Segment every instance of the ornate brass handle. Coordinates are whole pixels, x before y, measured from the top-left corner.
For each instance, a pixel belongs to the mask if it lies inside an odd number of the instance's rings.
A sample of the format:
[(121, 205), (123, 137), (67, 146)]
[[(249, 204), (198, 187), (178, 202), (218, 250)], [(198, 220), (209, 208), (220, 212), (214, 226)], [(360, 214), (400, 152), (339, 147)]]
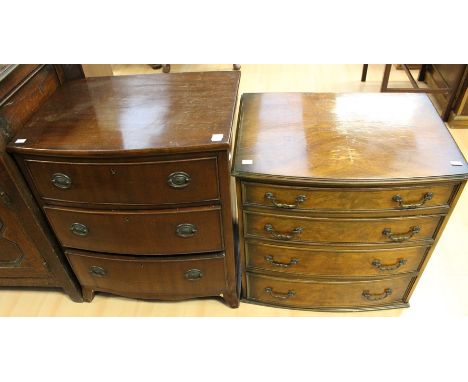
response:
[(78, 236), (85, 236), (87, 235), (89, 231), (87, 226), (83, 224), (79, 223), (72, 223), (70, 227), (70, 231), (74, 234)]
[(422, 206), (426, 203), (425, 202), (430, 200), (434, 197), (432, 192), (428, 192), (426, 193), (425, 193), (422, 199), (419, 203), (409, 204), (404, 204), (403, 198), (399, 195), (394, 195), (392, 199), (392, 200), (398, 203), (400, 208), (405, 209), (414, 209)]
[(175, 188), (184, 188), (188, 186), (191, 180), (191, 179), (190, 175), (185, 172), (174, 172), (169, 175), (167, 182), (170, 187)]
[(278, 208), (289, 209), (291, 209), (298, 208), (299, 204), (304, 202), (306, 200), (306, 196), (304, 195), (298, 195), (295, 200), (296, 202), (295, 204), (291, 204), (281, 203), (277, 202), (275, 195), (271, 192), (266, 192), (264, 196), (266, 200), (267, 200), (271, 201), (274, 206)]
[(392, 241), (396, 242), (400, 242), (405, 241), (410, 239), (421, 230), (419, 226), (414, 226), (410, 228), (410, 229), (407, 233), (403, 234), (396, 234), (392, 233), (390, 228), (385, 228), (381, 233)]
[(68, 189), (72, 186), (72, 181), (70, 177), (62, 173), (56, 173), (52, 175), (51, 181), (55, 187), (62, 189)]
[(194, 236), (197, 232), (197, 228), (194, 224), (186, 223), (181, 223), (183, 224), (179, 224), (176, 228), (176, 234), (181, 237), (190, 237)]
[(203, 277), (203, 273), (201, 270), (197, 269), (190, 269), (185, 272), (185, 278), (192, 281), (201, 279)]
[(274, 292), (272, 288), (270, 287), (268, 287), (264, 289), (265, 293), (266, 293), (277, 299), (281, 299), (285, 300), (295, 296), (296, 292), (293, 290), (288, 290), (288, 292), (286, 293), (280, 293)]
[(288, 268), (299, 263), (299, 260), (295, 258), (292, 258), (289, 263), (283, 263), (275, 261), (271, 255), (267, 255), (266, 257), (265, 255), (265, 260), (271, 264), (278, 267)]
[(107, 275), (107, 271), (103, 268), (99, 266), (91, 266), (89, 269), (89, 273), (94, 276), (100, 277), (104, 277)]
[(395, 264), (385, 265), (381, 264), (381, 261), (377, 259), (373, 260), (372, 262), (372, 266), (373, 266), (381, 271), (390, 271), (395, 270), (399, 268), (407, 263), (407, 260), (402, 258), (400, 258)]
[(271, 233), (272, 238), (276, 240), (291, 240), (294, 236), (299, 234), (303, 232), (303, 228), (301, 227), (297, 227), (293, 229), (290, 233), (280, 233), (276, 232), (271, 224), (267, 223), (266, 225), (265, 223), (264, 229), (266, 232)]
[(391, 295), (393, 291), (392, 290), (391, 288), (386, 288), (383, 293), (379, 294), (372, 294), (368, 291), (370, 290), (364, 290), (362, 293), (363, 298), (364, 298), (370, 301), (376, 301), (384, 299)]

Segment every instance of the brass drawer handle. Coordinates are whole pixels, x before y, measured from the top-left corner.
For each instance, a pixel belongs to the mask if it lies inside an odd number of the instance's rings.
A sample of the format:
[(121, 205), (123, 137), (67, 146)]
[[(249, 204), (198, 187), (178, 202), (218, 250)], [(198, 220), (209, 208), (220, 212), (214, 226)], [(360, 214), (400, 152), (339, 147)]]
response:
[(410, 228), (410, 229), (407, 233), (403, 234), (396, 234), (392, 233), (390, 228), (385, 228), (381, 233), (392, 241), (396, 242), (400, 242), (405, 241), (410, 239), (421, 230), (419, 226), (414, 226)]
[(74, 234), (78, 236), (87, 236), (87, 235), (89, 231), (87, 226), (83, 224), (79, 223), (72, 223), (70, 227), (70, 231)]
[(184, 188), (188, 186), (191, 180), (191, 179), (190, 175), (185, 172), (174, 172), (169, 175), (167, 182), (170, 187), (175, 188)]
[(419, 203), (409, 204), (404, 204), (403, 198), (399, 195), (394, 195), (392, 199), (394, 201), (398, 203), (400, 208), (405, 209), (414, 209), (423, 206), (425, 203), (433, 198), (433, 194), (432, 192), (429, 192), (425, 193), (422, 199)]
[(62, 189), (68, 189), (72, 186), (72, 181), (70, 177), (65, 174), (61, 173), (56, 173), (52, 175), (51, 181), (55, 187)]
[(402, 258), (400, 258), (395, 264), (385, 265), (381, 264), (381, 261), (377, 259), (373, 260), (372, 262), (372, 266), (373, 266), (379, 270), (382, 271), (390, 271), (395, 270), (399, 268), (407, 263), (407, 260)]
[(303, 232), (303, 228), (301, 227), (297, 227), (293, 229), (290, 233), (280, 233), (276, 232), (271, 224), (267, 223), (266, 225), (265, 223), (264, 229), (266, 232), (271, 233), (271, 237), (276, 240), (290, 240), (295, 236)]
[(379, 294), (372, 294), (368, 291), (370, 290), (364, 290), (362, 293), (363, 298), (364, 298), (370, 301), (376, 301), (384, 299), (391, 295), (393, 291), (392, 290), (391, 288), (386, 288), (383, 293)]
[(183, 224), (179, 224), (176, 228), (176, 234), (181, 237), (193, 237), (197, 232), (197, 228), (194, 224), (186, 223), (181, 223)]
[(271, 192), (266, 192), (264, 196), (266, 200), (267, 200), (271, 201), (274, 206), (278, 208), (289, 209), (291, 209), (298, 208), (299, 204), (304, 202), (306, 200), (306, 196), (304, 195), (298, 195), (295, 200), (296, 202), (295, 204), (291, 204), (281, 203), (277, 202), (275, 195)]
[(275, 261), (271, 255), (267, 255), (266, 257), (265, 255), (265, 260), (269, 263), (275, 266), (284, 268), (288, 268), (292, 266), (293, 265), (297, 265), (299, 262), (299, 260), (295, 258), (292, 258), (289, 263), (283, 263)]
[(190, 269), (185, 272), (185, 278), (192, 281), (201, 279), (203, 277), (203, 273), (201, 270), (197, 269)]
[(272, 288), (270, 287), (268, 287), (264, 289), (265, 293), (266, 293), (277, 299), (280, 299), (285, 300), (290, 298), (296, 295), (296, 292), (293, 290), (288, 290), (288, 292), (286, 293), (280, 293), (274, 292)]
[(89, 273), (94, 276), (100, 277), (104, 277), (107, 275), (107, 271), (103, 268), (99, 266), (91, 266), (89, 269)]

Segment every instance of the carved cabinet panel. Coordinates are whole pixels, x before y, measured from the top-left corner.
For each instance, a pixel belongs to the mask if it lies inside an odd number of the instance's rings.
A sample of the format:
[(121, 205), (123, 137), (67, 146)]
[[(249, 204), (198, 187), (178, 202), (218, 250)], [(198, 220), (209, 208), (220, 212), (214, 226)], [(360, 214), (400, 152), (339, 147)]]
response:
[(0, 277), (23, 277), (27, 276), (44, 277), (49, 277), (49, 273), (46, 267), (45, 261), (40, 254), (33, 241), (27, 235), (21, 222), (25, 217), (18, 214), (16, 208), (17, 204), (24, 204), (24, 201), (19, 197), (18, 192), (15, 187), (7, 176), (5, 169), (2, 165), (0, 168)]

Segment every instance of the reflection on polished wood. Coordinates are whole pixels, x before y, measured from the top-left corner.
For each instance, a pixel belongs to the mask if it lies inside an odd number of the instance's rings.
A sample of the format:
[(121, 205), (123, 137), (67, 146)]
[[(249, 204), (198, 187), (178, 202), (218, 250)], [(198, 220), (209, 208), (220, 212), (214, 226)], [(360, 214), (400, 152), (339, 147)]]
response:
[(465, 162), (463, 157), (428, 98), (425, 94), (385, 94), (359, 93), (355, 94), (268, 93), (264, 94), (244, 94), (242, 106), (243, 116), (241, 125), (250, 127), (239, 131), (238, 139), (243, 142), (236, 151), (234, 173), (248, 178), (250, 174), (265, 174), (269, 177), (282, 178), (292, 181), (311, 179), (318, 183), (366, 183), (370, 182), (389, 183), (399, 180), (427, 177), (436, 178), (467, 174), (467, 166), (455, 166), (450, 163), (456, 161)]
[[(59, 291), (21, 290), (1, 288), (0, 293), (0, 316), (185, 316), (225, 316), (332, 317), (337, 317), (336, 313), (317, 312), (274, 308), (245, 303), (241, 303), (239, 309), (228, 309), (222, 300), (204, 299), (190, 300), (182, 302), (154, 302), (100, 294), (95, 297), (92, 304), (77, 304), (70, 301), (68, 297)], [(425, 321), (429, 316), (435, 318), (459, 317), (468, 315), (468, 234), (468, 189), (465, 189), (440, 240), (411, 300), (412, 308), (369, 312), (347, 313), (347, 317), (399, 316), (404, 323)], [(366, 83), (359, 82), (362, 64), (350, 65), (251, 65), (243, 64), (240, 92), (295, 92), (299, 91), (318, 92), (379, 92), (384, 65), (370, 65)], [(147, 74), (158, 76), (147, 64), (140, 65), (113, 65), (113, 70), (115, 75), (136, 74)], [(230, 64), (223, 65), (172, 65), (171, 73), (193, 71), (220, 70), (226, 71), (233, 70)], [(457, 129), (450, 132), (465, 155), (468, 155), (468, 130)], [(407, 82), (405, 74), (400, 71), (394, 71), (392, 78), (396, 86), (402, 86)], [(287, 261), (287, 258), (276, 258), (280, 261)], [(387, 259), (381, 257), (382, 265)]]
[[(10, 152), (23, 153), (39, 150), (45, 155), (111, 155), (119, 156), (126, 153), (140, 154), (159, 152), (201, 151), (222, 145), (227, 149), (230, 141), (230, 130), (234, 111), (232, 95), (237, 89), (240, 76), (240, 72), (210, 72), (206, 73), (182, 73), (169, 76), (145, 76), (89, 78), (85, 81), (77, 81), (67, 84), (57, 91), (23, 129), (21, 138), (27, 140), (27, 145), (10, 143)], [(212, 134), (222, 134), (221, 140), (212, 141)]]

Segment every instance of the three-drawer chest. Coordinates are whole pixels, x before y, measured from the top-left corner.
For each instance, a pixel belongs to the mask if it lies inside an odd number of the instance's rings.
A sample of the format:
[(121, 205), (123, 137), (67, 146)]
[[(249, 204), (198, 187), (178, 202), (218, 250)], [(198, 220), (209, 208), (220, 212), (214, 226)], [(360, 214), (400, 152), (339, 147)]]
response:
[(337, 311), (383, 309), (407, 307), (409, 299), (460, 195), (468, 177), (467, 163), (427, 96), (420, 94), (358, 93), (350, 94), (278, 93), (243, 94), (241, 102), (232, 173), (236, 177), (239, 220), (243, 298), (250, 302), (281, 307)]
[(238, 307), (238, 298), (229, 183), (229, 157), (232, 125), (240, 76), (239, 72), (194, 73), (93, 78), (66, 84), (50, 97), (8, 146), (8, 151), (13, 154), (62, 248), (82, 287), (84, 299), (91, 302), (96, 290), (129, 297), (170, 300), (209, 296), (222, 296), (231, 307)]

